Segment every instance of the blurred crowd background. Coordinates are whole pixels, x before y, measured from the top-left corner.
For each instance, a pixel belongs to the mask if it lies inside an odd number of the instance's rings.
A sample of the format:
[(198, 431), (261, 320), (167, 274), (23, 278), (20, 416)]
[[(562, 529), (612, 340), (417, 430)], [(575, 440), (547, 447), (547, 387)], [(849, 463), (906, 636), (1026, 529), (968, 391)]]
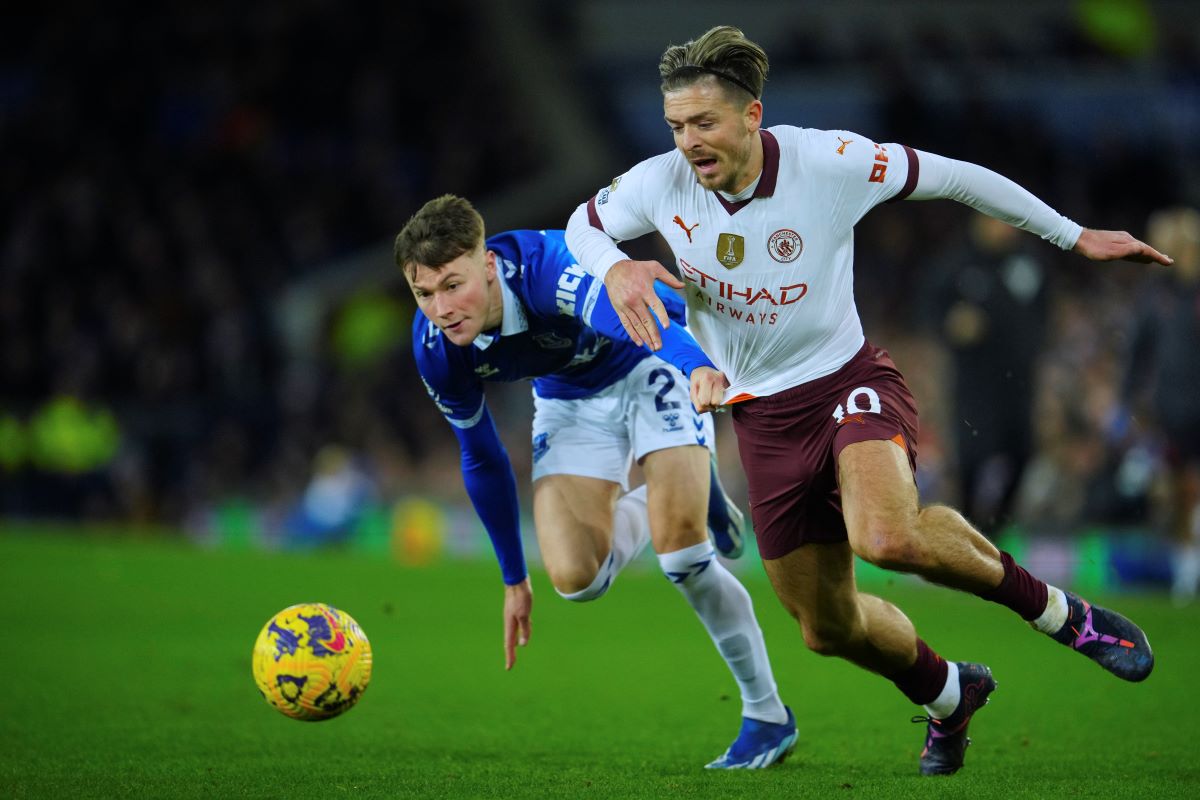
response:
[[(0, 520), (63, 518), (160, 526), (202, 537), (242, 535), (280, 542), (327, 542), (367, 523), (386, 528), (401, 500), (465, 507), (455, 440), (422, 389), (410, 352), (411, 298), (390, 258), (390, 239), (425, 200), (448, 191), (474, 199), (492, 229), (562, 227), (575, 205), (636, 161), (672, 147), (661, 113), (656, 64), (663, 49), (717, 24), (736, 24), (769, 51), (765, 123), (837, 128), (982, 164), (1010, 177), (1083, 225), (1175, 239), (1159, 245), (1195, 264), (1199, 245), (1161, 212), (1200, 204), (1200, 11), (1193, 2), (1106, 0), (1013, 4), (985, 2), (691, 3), (685, 15), (672, 3), (618, 1), (393, 3), (286, 0), (91, 4), (69, 1), (6, 13), (0, 68)], [(1056, 536), (1098, 527), (1160, 532), (1165, 512), (1156, 498), (1175, 455), (1160, 423), (1154, 346), (1138, 347), (1140, 332), (1188, 288), (1175, 272), (1129, 264), (1096, 265), (986, 222), (958, 203), (909, 203), (873, 211), (857, 228), (857, 299), (869, 338), (891, 350), (922, 405), (921, 484), (925, 499), (958, 503), (990, 534), (1010, 528)], [(529, 388), (505, 385), (488, 393), (519, 476), (529, 474)], [(1200, 415), (1200, 354), (1181, 343), (1170, 386), (1181, 416)], [(722, 419), (722, 470), (732, 494), (745, 497), (735, 443)], [(630, 245), (669, 260), (658, 241)]]

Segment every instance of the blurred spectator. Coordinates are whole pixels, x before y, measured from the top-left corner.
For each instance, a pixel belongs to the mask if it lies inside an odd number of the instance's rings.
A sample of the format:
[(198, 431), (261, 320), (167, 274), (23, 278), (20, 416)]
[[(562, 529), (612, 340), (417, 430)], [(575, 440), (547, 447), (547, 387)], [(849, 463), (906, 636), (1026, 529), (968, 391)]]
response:
[[(36, 416), (69, 375), (80, 395), (101, 400), (122, 430), (121, 452), (105, 476), (119, 485), (95, 514), (178, 523), (192, 506), (233, 494), (279, 503), (303, 489), (308, 461), (362, 403), (310, 405), (280, 395), (286, 349), (271, 308), (288, 282), (372, 245), (412, 211), (413, 200), (447, 188), (481, 197), (523, 174), (532, 162), (531, 129), (519, 116), (502, 69), (478, 71), (489, 44), (472, 1), (452, 0), (417, 9), (370, 0), (350, 8), (331, 0), (151, 5), (116, 3), (98, 15), (90, 4), (71, 1), (27, 10), (7, 21), (0, 67), (0, 151), (6, 179), (0, 183), (0, 398), (5, 489), (0, 495), (0, 514), (82, 514), (78, 494), (63, 495), (51, 507), (31, 499), (50, 495), (50, 471), (32, 472), (19, 446), (38, 425)], [(378, 349), (380, 337), (408, 327), (378, 303), (348, 315), (355, 329), (340, 332), (338, 346)], [(487, 136), (466, 140), (466, 119), (486, 120)], [(327, 387), (311, 397), (356, 394)]]
[(1187, 602), (1195, 597), (1200, 579), (1200, 210), (1180, 207), (1157, 210), (1148, 221), (1148, 242), (1174, 257), (1175, 264), (1147, 284), (1139, 299), (1129, 365), (1122, 388), (1123, 407), (1114, 418), (1113, 437), (1127, 444), (1140, 433), (1133, 423), (1145, 420), (1149, 429), (1162, 435), (1166, 469), (1162, 514), (1175, 547), (1173, 588), (1176, 599)]
[(1035, 369), (1043, 342), (1048, 291), (1046, 269), (1036, 256), (1038, 243), (1021, 231), (991, 217), (976, 213), (970, 218), (965, 239), (946, 252), (932, 271), (929, 320), (940, 327), (937, 332), (952, 354), (953, 378), (951, 421), (960, 487), (960, 508), (985, 534), (994, 535), (1008, 520), (1015, 491), (1033, 449), (1032, 423)]
[(353, 455), (344, 448), (336, 445), (326, 445), (318, 452), (313, 464), (313, 474), (300, 501), (284, 522), (283, 539), (285, 546), (311, 546), (346, 541), (377, 497), (375, 483), (355, 461)]

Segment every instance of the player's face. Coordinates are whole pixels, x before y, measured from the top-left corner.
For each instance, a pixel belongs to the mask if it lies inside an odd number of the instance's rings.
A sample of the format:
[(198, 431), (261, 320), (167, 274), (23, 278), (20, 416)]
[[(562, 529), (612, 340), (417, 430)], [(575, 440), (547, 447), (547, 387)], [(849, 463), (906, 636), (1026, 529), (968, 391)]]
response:
[(426, 316), (438, 326), (452, 343), (459, 346), (469, 345), (481, 333), (496, 327), (502, 322), (502, 300), (497, 280), (494, 253), (479, 246), (475, 251), (464, 254), (436, 270), (419, 264), (412, 275), (406, 274), (418, 306)]
[(750, 184), (762, 170), (762, 150), (755, 147), (762, 111), (762, 103), (756, 99), (743, 107), (731, 103), (722, 87), (713, 79), (700, 81), (664, 95), (664, 116), (673, 133), (675, 145), (688, 160), (701, 185), (706, 189), (737, 193)]

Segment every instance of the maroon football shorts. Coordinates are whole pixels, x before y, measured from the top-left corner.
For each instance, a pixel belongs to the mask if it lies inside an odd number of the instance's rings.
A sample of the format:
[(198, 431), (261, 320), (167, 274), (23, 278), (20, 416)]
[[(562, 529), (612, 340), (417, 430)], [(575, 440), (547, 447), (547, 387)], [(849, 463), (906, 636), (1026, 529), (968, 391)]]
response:
[(837, 372), (769, 396), (753, 399), (732, 405), (732, 418), (748, 487), (751, 516), (761, 558), (776, 559), (809, 542), (834, 542), (848, 540), (838, 483), (837, 458), (846, 445), (867, 440), (892, 440), (905, 448), (915, 475), (918, 412), (905, 380), (886, 351), (868, 343)]

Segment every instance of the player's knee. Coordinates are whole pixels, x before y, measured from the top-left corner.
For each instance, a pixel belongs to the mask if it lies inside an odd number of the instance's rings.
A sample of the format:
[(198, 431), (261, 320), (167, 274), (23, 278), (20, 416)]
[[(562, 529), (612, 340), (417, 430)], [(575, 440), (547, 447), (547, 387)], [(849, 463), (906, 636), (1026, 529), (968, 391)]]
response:
[(829, 656), (835, 656), (845, 652), (852, 637), (852, 631), (850, 627), (835, 620), (801, 620), (801, 626), (805, 645), (811, 651), (820, 655)]
[(596, 573), (581, 569), (570, 568), (550, 573), (549, 577), (556, 591), (561, 595), (570, 599), (594, 599), (591, 597), (576, 597), (587, 590), (595, 580)]
[(921, 549), (913, 527), (905, 523), (888, 520), (882, 520), (869, 523), (852, 537), (854, 553), (865, 561), (882, 568), (897, 571), (910, 571), (920, 566)]
[(585, 602), (597, 599), (607, 591), (610, 581), (600, 579), (600, 570), (596, 565), (573, 564), (560, 567), (548, 569), (550, 579), (557, 593), (564, 598), (576, 602)]

